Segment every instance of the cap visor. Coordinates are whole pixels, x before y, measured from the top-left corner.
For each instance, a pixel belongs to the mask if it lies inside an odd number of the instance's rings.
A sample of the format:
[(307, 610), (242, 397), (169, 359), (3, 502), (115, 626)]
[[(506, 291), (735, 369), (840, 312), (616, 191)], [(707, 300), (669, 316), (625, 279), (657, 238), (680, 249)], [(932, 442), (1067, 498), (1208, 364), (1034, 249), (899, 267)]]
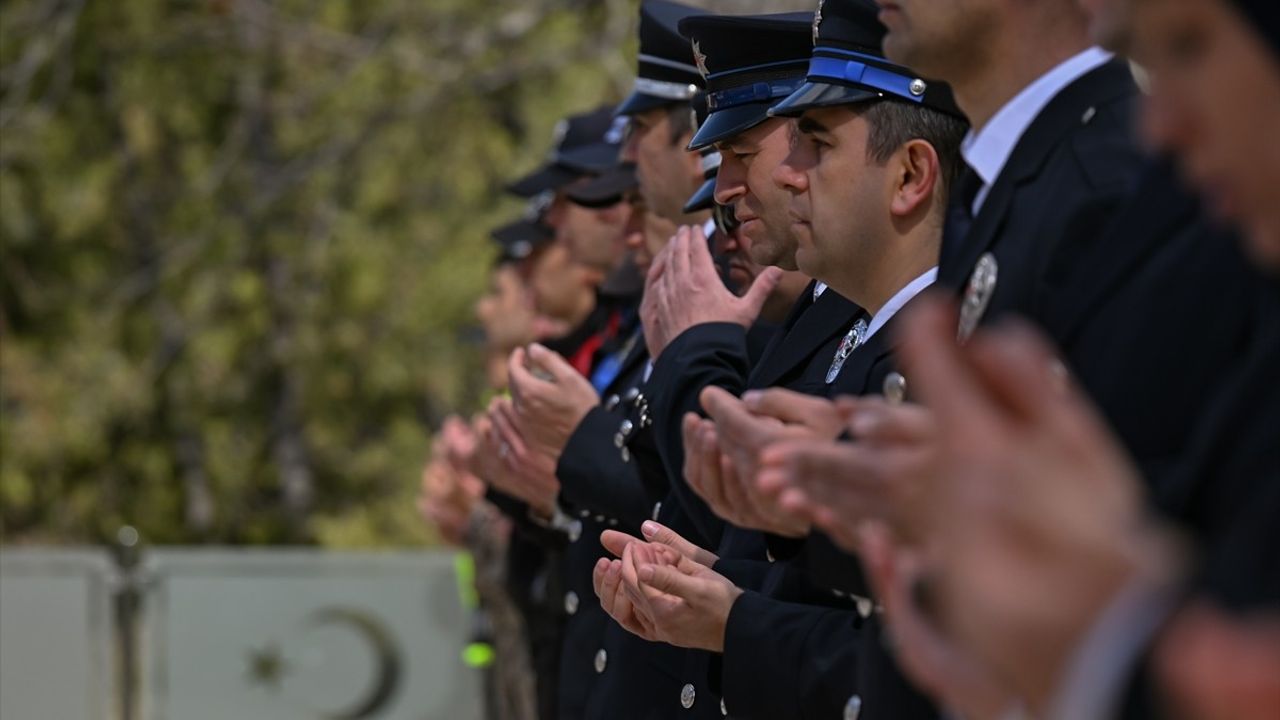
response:
[(637, 187), (638, 183), (636, 178), (634, 164), (626, 163), (617, 166), (598, 177), (576, 186), (567, 191), (566, 195), (574, 203), (582, 206), (596, 208), (609, 206), (621, 201), (625, 193)]
[(557, 161), (563, 166), (589, 174), (600, 174), (617, 165), (620, 146), (603, 142), (576, 148), (560, 153)]
[(704, 182), (702, 186), (690, 197), (682, 209), (684, 213), (691, 213), (709, 209), (714, 205), (714, 196), (716, 180), (713, 176), (712, 178)]
[(584, 173), (576, 172), (568, 168), (556, 164), (546, 165), (523, 177), (511, 183), (507, 187), (508, 192), (524, 198), (531, 198), (543, 192), (559, 190), (580, 177)]
[(651, 110), (683, 102), (687, 104), (689, 102), (635, 92), (634, 92), (615, 109), (615, 115), (621, 115), (626, 116), (639, 114)]
[(859, 103), (884, 97), (881, 92), (851, 86), (818, 82), (806, 82), (790, 95), (768, 109), (768, 115), (776, 117), (796, 117), (811, 108)]
[(768, 101), (742, 105), (710, 113), (694, 135), (687, 149), (692, 151), (700, 149), (731, 138), (757, 125), (768, 118), (771, 105)]
[(492, 238), (502, 247), (505, 254), (515, 257), (522, 257), (528, 254), (533, 247), (549, 240), (554, 236), (554, 231), (549, 227), (540, 223), (526, 220), (518, 220), (497, 228), (490, 233)]

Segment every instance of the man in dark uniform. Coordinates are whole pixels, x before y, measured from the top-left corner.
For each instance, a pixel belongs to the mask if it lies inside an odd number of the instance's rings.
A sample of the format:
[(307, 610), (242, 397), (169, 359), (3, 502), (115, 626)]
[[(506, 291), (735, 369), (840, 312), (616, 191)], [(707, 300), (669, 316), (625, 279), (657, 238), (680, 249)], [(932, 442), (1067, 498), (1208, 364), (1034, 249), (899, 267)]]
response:
[[(880, 59), (878, 77), (865, 83), (813, 75), (791, 104), (798, 113), (812, 106), (837, 106), (824, 112), (843, 122), (856, 113), (841, 106), (857, 103), (870, 105), (890, 96), (903, 104), (874, 110), (873, 142), (846, 136), (831, 158), (847, 157), (845, 166), (830, 158), (822, 169), (835, 180), (822, 182), (822, 197), (810, 203), (821, 214), (800, 240), (800, 267), (841, 285), (835, 289), (854, 294), (874, 311), (837, 319), (834, 334), (839, 342), (809, 367), (817, 371), (810, 392), (822, 393), (839, 378), (861, 393), (886, 353), (861, 343), (874, 338), (896, 310), (931, 281), (944, 205), (944, 189), (965, 124), (948, 116), (957, 114), (941, 86), (930, 92), (919, 110), (919, 95), (907, 95), (911, 74)], [(726, 649), (722, 670), (713, 663), (713, 686), (723, 683), (727, 710), (741, 716), (773, 717), (790, 713), (858, 713), (862, 700), (856, 693), (858, 664), (850, 653), (856, 648), (862, 617), (846, 596), (804, 589), (779, 566), (771, 568), (759, 557), (766, 579), (750, 604), (738, 598), (729, 617), (719, 619)], [(702, 140), (718, 142), (727, 160), (742, 155), (752, 163), (773, 163), (764, 170), (767, 179), (788, 148), (784, 120), (761, 121), (771, 101), (756, 85), (772, 79), (784, 96), (800, 84), (759, 76), (761, 66), (777, 74), (777, 65), (733, 51), (748, 19), (689, 20), (684, 24), (711, 66), (718, 59), (726, 70), (712, 73), (711, 98), (721, 101), (722, 113), (712, 112)], [(824, 46), (875, 53), (881, 32), (871, 5), (828, 5), (825, 22), (815, 23)], [(752, 583), (740, 574), (741, 561), (752, 559), (738, 550), (759, 533), (728, 528), (715, 567), (751, 589)], [(812, 142), (801, 133), (781, 187), (807, 200), (807, 177), (795, 178), (797, 165), (807, 169), (816, 164)], [(805, 647), (804, 633), (777, 630), (827, 621), (823, 647), (812, 655), (785, 651)], [(889, 195), (911, 199), (888, 208), (871, 201), (856, 215), (848, 216), (846, 195), (877, 198)], [(885, 716), (908, 717), (920, 703), (908, 698), (905, 703), (872, 702)], [(781, 156), (761, 152), (760, 141), (776, 129), (784, 132)], [(743, 200), (742, 178), (721, 181), (725, 201)], [(740, 213), (752, 217), (761, 215), (757, 198), (748, 196)], [(879, 179), (907, 178), (893, 193), (881, 192)], [(831, 608), (779, 604), (777, 598), (843, 606)], [(799, 43), (800, 68), (808, 62), (808, 42)], [(750, 102), (764, 102), (752, 123)], [(680, 337), (685, 341), (704, 327), (696, 327)], [(807, 23), (799, 29), (805, 42), (810, 31)], [(686, 348), (676, 359), (695, 356)], [(895, 216), (897, 225), (879, 219)], [(922, 124), (913, 121), (935, 112)], [(897, 237), (897, 227), (909, 229)]]

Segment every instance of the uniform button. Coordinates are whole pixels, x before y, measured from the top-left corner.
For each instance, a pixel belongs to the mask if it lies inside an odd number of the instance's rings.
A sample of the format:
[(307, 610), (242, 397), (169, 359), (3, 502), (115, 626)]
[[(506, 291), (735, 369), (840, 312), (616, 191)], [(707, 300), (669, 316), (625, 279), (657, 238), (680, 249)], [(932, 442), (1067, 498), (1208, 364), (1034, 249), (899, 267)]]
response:
[(573, 590), (566, 593), (564, 600), (564, 608), (567, 614), (574, 615), (578, 609), (579, 601), (578, 595)]
[(608, 397), (604, 404), (604, 409), (607, 411), (611, 411), (619, 405), (621, 399), (616, 393)]
[(598, 650), (594, 658), (594, 668), (597, 673), (603, 673), (607, 664), (607, 652), (604, 648)]
[(605, 516), (601, 515), (597, 515), (593, 518), (596, 523), (600, 523), (604, 522), (605, 518)]
[(620, 457), (624, 463), (630, 463), (631, 459), (631, 455), (628, 447), (622, 447), (620, 450)]
[(890, 404), (901, 404), (905, 401), (906, 393), (906, 380), (904, 376), (896, 372), (892, 372), (886, 376), (883, 385), (883, 395)]
[(590, 511), (585, 509), (579, 511), (579, 517), (584, 519), (588, 517), (590, 515)]
[(655, 503), (652, 511), (651, 518), (652, 520), (657, 521), (660, 514), (662, 503), (660, 501)]
[(727, 709), (724, 699), (722, 698), (720, 702), (720, 711), (723, 716), (728, 716)]
[(609, 518), (608, 523), (608, 525), (612, 527), (616, 527), (618, 524), (618, 520), (615, 518)]
[(1097, 112), (1097, 108), (1091, 106), (1086, 110), (1082, 116), (1081, 120), (1082, 124), (1086, 125), (1090, 123), (1092, 119), (1096, 116)]
[(874, 603), (871, 599), (862, 597), (855, 597), (854, 598), (857, 609), (857, 611), (862, 618), (869, 618), (872, 614), (874, 610)]
[(574, 520), (569, 526), (568, 531), (568, 537), (571, 542), (575, 542), (581, 537), (582, 529), (582, 522)]
[(777, 560), (776, 559), (770, 550), (766, 550), (766, 558), (768, 562), (773, 563)]
[(631, 420), (627, 419), (622, 421), (619, 428), (620, 432), (623, 436), (628, 436), (632, 433), (634, 426)]
[(680, 701), (683, 708), (689, 709), (694, 705), (696, 697), (696, 692), (695, 687), (691, 684), (685, 684), (681, 690)]
[(632, 402), (641, 394), (638, 388), (633, 387), (627, 391), (622, 399), (627, 402)]
[(850, 697), (845, 706), (843, 716), (843, 720), (858, 720), (862, 705), (861, 697), (855, 694)]

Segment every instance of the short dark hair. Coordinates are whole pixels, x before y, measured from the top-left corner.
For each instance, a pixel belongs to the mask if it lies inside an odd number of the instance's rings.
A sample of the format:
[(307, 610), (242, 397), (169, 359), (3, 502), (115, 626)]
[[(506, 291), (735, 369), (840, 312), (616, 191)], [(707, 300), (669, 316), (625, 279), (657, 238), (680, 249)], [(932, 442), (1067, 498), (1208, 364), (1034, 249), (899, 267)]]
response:
[(883, 164), (904, 144), (915, 139), (921, 139), (933, 146), (939, 158), (940, 170), (944, 191), (949, 190), (961, 166), (960, 146), (969, 128), (965, 120), (930, 108), (890, 99), (853, 107), (869, 124), (868, 155), (876, 163)]
[(670, 143), (674, 145), (680, 143), (683, 138), (694, 131), (696, 122), (693, 109), (689, 103), (672, 103), (668, 107)]

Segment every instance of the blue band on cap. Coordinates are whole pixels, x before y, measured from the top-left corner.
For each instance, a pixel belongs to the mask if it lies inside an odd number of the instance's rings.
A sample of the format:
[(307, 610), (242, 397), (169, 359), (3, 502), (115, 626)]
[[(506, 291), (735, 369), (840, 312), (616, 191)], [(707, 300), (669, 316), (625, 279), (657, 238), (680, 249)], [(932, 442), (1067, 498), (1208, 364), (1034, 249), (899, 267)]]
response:
[(768, 82), (759, 82), (749, 85), (708, 93), (706, 100), (709, 112), (714, 112), (751, 103), (766, 101), (790, 95), (803, 84), (804, 80), (800, 78)]
[[(836, 58), (815, 56), (811, 60), (808, 72), (810, 79), (829, 79), (854, 83), (874, 89), (883, 91), (913, 102), (922, 103), (924, 99), (922, 95), (911, 94), (910, 87), (915, 78), (911, 77), (853, 59), (847, 60)], [(842, 53), (855, 57), (868, 57), (853, 53)]]

